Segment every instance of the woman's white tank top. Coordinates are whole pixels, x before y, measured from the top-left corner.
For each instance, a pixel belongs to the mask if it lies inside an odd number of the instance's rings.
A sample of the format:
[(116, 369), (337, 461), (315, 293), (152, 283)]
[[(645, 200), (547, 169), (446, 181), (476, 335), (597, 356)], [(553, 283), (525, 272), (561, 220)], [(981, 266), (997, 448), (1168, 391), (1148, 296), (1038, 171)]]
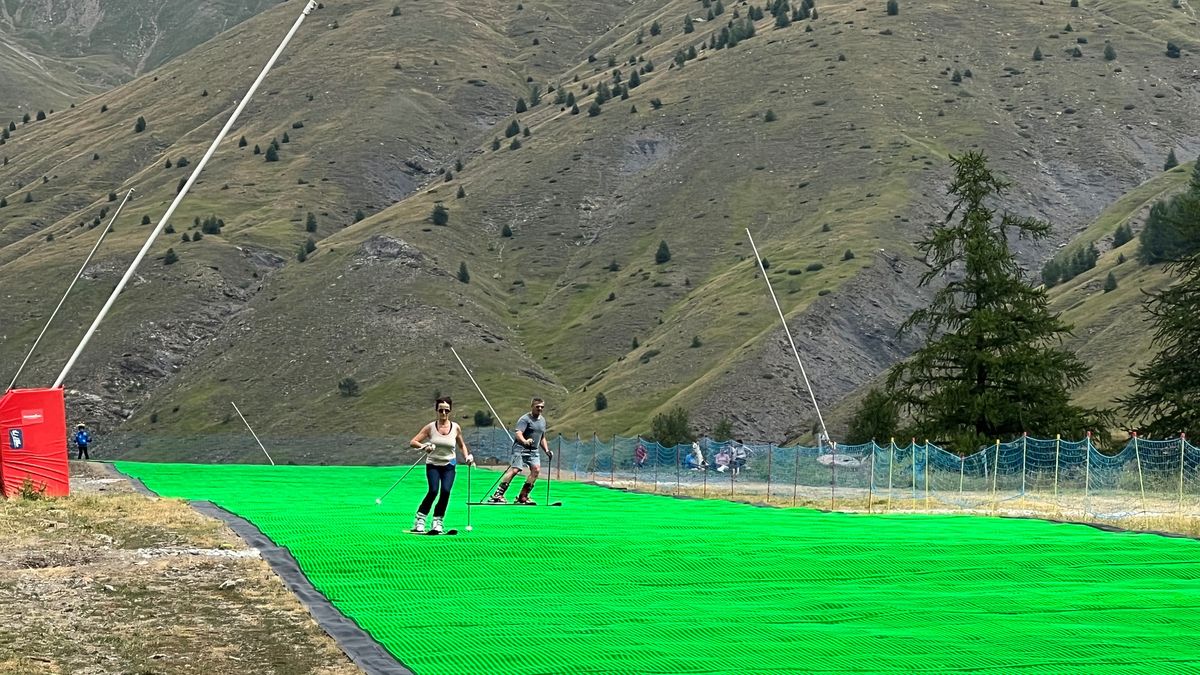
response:
[(426, 459), (427, 464), (442, 466), (449, 464), (454, 460), (457, 442), (458, 424), (451, 421), (450, 434), (443, 434), (439, 432), (437, 422), (433, 422), (428, 425), (429, 435), (428, 442), (433, 443), (437, 448), (429, 453)]

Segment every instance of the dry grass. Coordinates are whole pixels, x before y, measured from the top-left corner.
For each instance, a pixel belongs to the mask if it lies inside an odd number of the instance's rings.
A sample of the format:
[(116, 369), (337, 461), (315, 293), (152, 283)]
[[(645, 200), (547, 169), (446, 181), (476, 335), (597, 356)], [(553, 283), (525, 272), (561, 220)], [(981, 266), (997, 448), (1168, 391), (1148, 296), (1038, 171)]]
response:
[(168, 672), (173, 673), (270, 672), (342, 674), (359, 672), (268, 567), (221, 523), (200, 516), (181, 501), (154, 499), (130, 493), (127, 484), (101, 483), (94, 475), (74, 477), (76, 485), (100, 485), (111, 494), (78, 493), (66, 499), (0, 502), (0, 587), (8, 600), (0, 605), (0, 673), (63, 672)]

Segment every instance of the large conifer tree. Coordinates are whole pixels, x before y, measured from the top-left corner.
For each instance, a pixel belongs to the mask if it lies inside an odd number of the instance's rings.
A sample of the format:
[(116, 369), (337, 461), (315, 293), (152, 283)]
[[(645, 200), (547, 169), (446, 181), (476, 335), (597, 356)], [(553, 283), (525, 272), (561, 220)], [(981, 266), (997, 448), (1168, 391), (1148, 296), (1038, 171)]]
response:
[(1045, 436), (1059, 433), (1074, 438), (1096, 429), (1107, 415), (1100, 411), (1083, 409), (1070, 404), (1070, 391), (1088, 379), (1089, 367), (1057, 344), (1071, 328), (1049, 311), (1046, 291), (1025, 281), (1009, 245), (1009, 236), (1045, 237), (1049, 224), (1004, 213), (997, 223), (992, 206), (1008, 185), (992, 174), (982, 153), (974, 152), (952, 159), (956, 174), (948, 192), (957, 199), (945, 222), (918, 244), (930, 267), (920, 280), (923, 286), (945, 277), (949, 280), (926, 308), (914, 312), (901, 330), (924, 327), (929, 341), (910, 358), (890, 371), (887, 386), (911, 417), (911, 435), (954, 444), (959, 451), (971, 451), (982, 444), (1017, 436), (1024, 432)]

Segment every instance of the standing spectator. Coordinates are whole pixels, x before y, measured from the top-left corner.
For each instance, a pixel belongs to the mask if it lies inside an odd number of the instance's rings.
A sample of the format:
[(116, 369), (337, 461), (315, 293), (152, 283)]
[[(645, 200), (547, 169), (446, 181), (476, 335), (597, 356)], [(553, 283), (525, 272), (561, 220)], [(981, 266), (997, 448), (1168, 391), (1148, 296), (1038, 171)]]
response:
[(81, 460), (90, 459), (88, 452), (88, 448), (90, 443), (91, 438), (85, 423), (78, 423), (74, 438), (77, 448), (78, 455), (77, 459)]
[(643, 444), (640, 441), (636, 446), (634, 453), (635, 468), (639, 469), (643, 467), (648, 456), (647, 450)]

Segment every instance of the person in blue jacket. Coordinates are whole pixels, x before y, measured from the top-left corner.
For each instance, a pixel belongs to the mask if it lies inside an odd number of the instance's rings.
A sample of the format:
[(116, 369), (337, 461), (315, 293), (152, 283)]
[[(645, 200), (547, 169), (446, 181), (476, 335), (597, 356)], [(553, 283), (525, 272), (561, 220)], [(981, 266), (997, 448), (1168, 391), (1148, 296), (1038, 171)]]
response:
[(91, 439), (84, 423), (79, 423), (77, 427), (74, 437), (78, 452), (77, 460), (90, 459), (88, 452), (88, 448)]

